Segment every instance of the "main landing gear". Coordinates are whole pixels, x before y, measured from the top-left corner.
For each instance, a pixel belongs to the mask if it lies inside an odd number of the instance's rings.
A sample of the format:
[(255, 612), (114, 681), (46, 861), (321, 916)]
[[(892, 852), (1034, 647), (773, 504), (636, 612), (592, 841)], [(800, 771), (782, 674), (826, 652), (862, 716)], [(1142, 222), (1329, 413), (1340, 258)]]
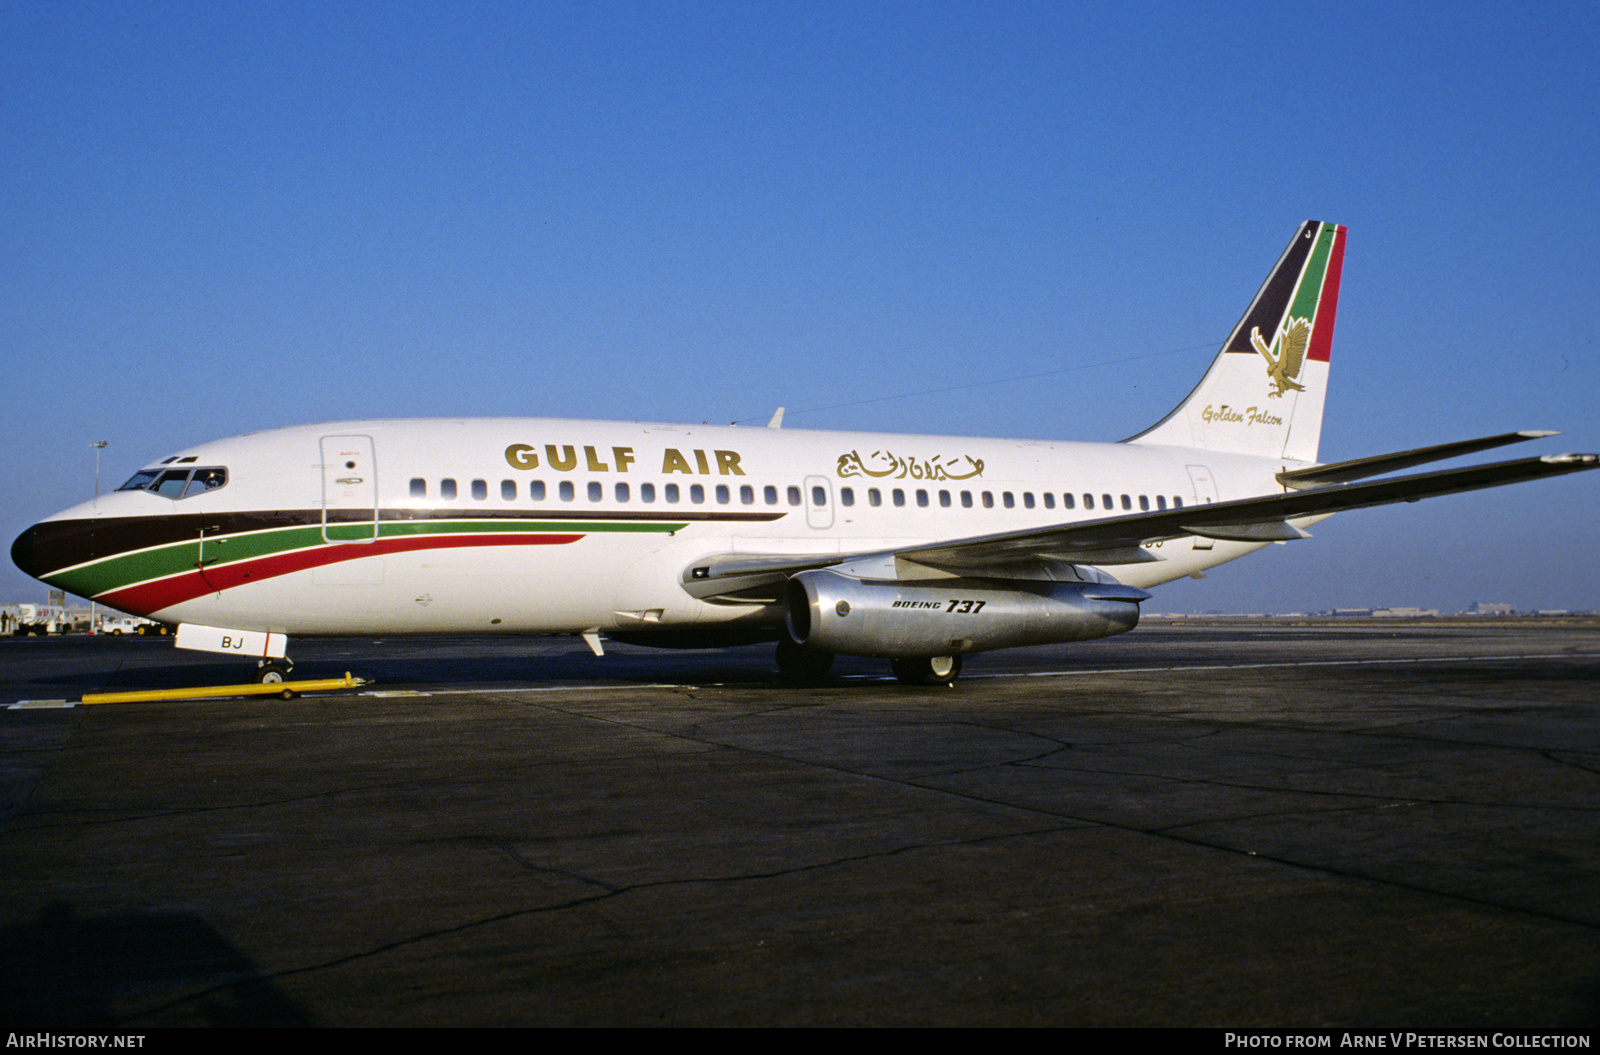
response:
[(898, 680), (904, 684), (923, 686), (951, 686), (959, 676), (963, 662), (959, 655), (903, 658), (891, 660), (891, 669)]
[(785, 679), (800, 685), (814, 685), (825, 681), (832, 667), (834, 656), (832, 652), (800, 646), (786, 640), (780, 640), (777, 645), (776, 660), (780, 673)]
[[(781, 676), (798, 685), (816, 685), (825, 681), (831, 669), (834, 657), (833, 653), (797, 645), (789, 641), (780, 641), (777, 646), (776, 660)], [(891, 661), (891, 670), (902, 684), (928, 687), (953, 685), (962, 670), (962, 658), (958, 655), (899, 658)]]

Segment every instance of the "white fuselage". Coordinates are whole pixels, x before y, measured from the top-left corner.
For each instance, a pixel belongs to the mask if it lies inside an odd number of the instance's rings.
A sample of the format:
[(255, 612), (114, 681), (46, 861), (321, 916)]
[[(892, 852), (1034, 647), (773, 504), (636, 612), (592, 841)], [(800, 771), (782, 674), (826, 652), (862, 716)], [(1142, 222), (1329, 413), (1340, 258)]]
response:
[[(124, 568), (92, 589), (109, 604), (167, 621), (294, 634), (527, 633), (776, 623), (782, 616), (772, 605), (702, 601), (683, 589), (683, 570), (707, 554), (849, 554), (1282, 492), (1273, 474), (1305, 463), (1176, 447), (545, 419), (338, 421), (269, 431), (192, 447), (167, 462), (226, 469), (226, 485), (176, 500), (148, 490), (120, 490), (50, 518), (124, 525), (153, 518), (178, 518), (185, 527), (123, 558)], [(1143, 588), (1194, 574), (1266, 544), (1184, 537), (1145, 544), (1154, 560), (1104, 569), (1119, 582)], [(337, 559), (299, 566), (306, 554), (336, 552)], [(416, 528), (405, 540), (388, 537), (404, 523)], [(300, 541), (266, 543), (294, 528)], [(141, 567), (139, 555), (166, 560)], [(189, 589), (162, 589), (186, 578)]]

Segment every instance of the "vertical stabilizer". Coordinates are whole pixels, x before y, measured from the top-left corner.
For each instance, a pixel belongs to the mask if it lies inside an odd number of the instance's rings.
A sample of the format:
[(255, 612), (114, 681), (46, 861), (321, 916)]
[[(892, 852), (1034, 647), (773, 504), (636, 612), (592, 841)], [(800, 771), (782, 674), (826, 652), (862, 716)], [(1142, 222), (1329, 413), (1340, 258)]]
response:
[(1310, 220), (1302, 225), (1198, 386), (1164, 420), (1126, 442), (1179, 446), (1314, 462), (1317, 457), (1346, 232), (1342, 226)]

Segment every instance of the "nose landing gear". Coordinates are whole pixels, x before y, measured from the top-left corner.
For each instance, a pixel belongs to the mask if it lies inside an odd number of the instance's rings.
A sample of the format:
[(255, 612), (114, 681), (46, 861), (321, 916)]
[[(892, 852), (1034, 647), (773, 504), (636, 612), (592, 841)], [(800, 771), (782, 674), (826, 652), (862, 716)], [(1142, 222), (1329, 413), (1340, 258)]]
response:
[(262, 659), (258, 663), (254, 678), (255, 682), (259, 684), (278, 684), (287, 681), (294, 664), (286, 659)]

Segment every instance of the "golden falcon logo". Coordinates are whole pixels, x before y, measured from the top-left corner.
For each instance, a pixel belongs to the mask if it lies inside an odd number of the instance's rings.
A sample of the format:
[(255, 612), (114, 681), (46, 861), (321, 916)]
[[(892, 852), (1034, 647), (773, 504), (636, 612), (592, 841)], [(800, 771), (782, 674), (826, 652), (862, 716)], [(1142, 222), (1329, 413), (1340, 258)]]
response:
[(1267, 378), (1277, 387), (1267, 395), (1275, 399), (1291, 388), (1297, 391), (1304, 391), (1305, 387), (1295, 382), (1302, 369), (1311, 329), (1309, 319), (1293, 316), (1278, 340), (1279, 354), (1275, 357), (1260, 336), (1259, 327), (1252, 327), (1251, 343), (1268, 363)]

